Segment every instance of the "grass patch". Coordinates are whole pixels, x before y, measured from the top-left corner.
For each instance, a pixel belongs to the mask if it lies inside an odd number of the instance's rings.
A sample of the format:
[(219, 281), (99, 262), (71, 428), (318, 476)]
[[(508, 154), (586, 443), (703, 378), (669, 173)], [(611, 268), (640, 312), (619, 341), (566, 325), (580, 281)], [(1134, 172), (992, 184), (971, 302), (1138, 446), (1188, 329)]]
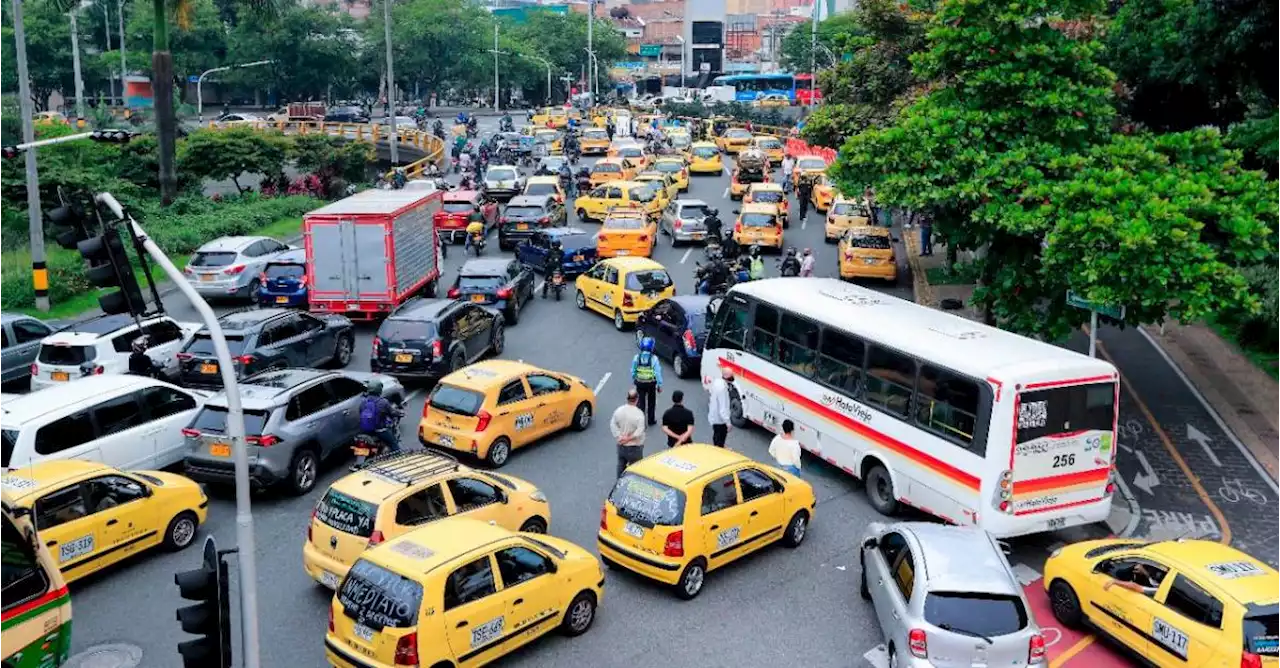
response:
[(970, 263), (959, 263), (949, 270), (944, 266), (930, 267), (926, 269), (926, 275), (928, 282), (932, 285), (968, 285), (977, 283), (977, 271), (974, 265)]
[(1267, 349), (1255, 344), (1242, 343), (1240, 338), (1232, 328), (1217, 322), (1210, 321), (1205, 323), (1244, 356), (1257, 368), (1266, 373), (1273, 379), (1280, 380), (1280, 356), (1275, 348)]

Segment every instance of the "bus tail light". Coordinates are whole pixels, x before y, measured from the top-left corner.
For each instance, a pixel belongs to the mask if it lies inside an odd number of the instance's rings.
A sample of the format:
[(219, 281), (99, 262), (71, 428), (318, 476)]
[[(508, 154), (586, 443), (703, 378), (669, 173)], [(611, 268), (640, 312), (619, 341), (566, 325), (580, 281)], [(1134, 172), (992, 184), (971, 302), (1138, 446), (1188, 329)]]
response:
[(1012, 514), (1012, 489), (1013, 485), (1012, 478), (1013, 472), (1010, 470), (1005, 470), (1000, 473), (994, 504), (1001, 513)]
[(910, 653), (915, 657), (920, 658), (927, 658), (927, 639), (926, 632), (922, 629), (910, 629), (908, 637)]
[(664, 542), (663, 555), (669, 557), (684, 557), (683, 534), (683, 530), (678, 530), (669, 534)]
[(1046, 647), (1044, 637), (1039, 632), (1030, 637), (1028, 660), (1028, 664), (1036, 664), (1044, 662), (1046, 658)]

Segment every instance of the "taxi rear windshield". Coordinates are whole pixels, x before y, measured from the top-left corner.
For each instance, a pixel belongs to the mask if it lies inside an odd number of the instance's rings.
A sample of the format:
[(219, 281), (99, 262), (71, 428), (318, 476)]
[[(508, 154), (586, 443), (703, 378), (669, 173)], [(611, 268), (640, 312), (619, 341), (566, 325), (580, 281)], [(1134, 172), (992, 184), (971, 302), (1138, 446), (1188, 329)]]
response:
[[(525, 194), (530, 196), (551, 195), (558, 194), (557, 185), (546, 183), (534, 183), (526, 186)], [(507, 212), (510, 213), (510, 207)]]
[(659, 292), (672, 285), (672, 280), (664, 270), (648, 270), (629, 273), (626, 278), (625, 289), (644, 292)]
[(649, 527), (658, 526), (679, 526), (682, 522), (685, 506), (685, 494), (681, 491), (645, 477), (626, 472), (617, 482), (610, 495), (609, 500), (615, 507), (619, 516), (634, 523)]
[(366, 538), (371, 536), (376, 518), (377, 508), (374, 504), (360, 500), (332, 489), (323, 497), (316, 505), (316, 518), (326, 525), (344, 533)]
[(613, 216), (606, 220), (604, 227), (616, 229), (620, 229), (639, 230), (644, 228), (644, 222), (641, 218)]
[(1266, 613), (1246, 615), (1243, 620), (1244, 647), (1246, 651), (1262, 656), (1275, 657), (1280, 655), (1278, 648), (1278, 638), (1280, 638), (1280, 616), (1273, 605), (1271, 611)]
[(718, 153), (718, 149), (710, 147), (699, 147), (692, 150), (693, 155), (702, 158), (706, 158), (715, 157)]
[(431, 394), (429, 401), (431, 407), (451, 413), (469, 416), (473, 416), (478, 413), (484, 401), (484, 397), (482, 393), (446, 384), (440, 384)]
[(633, 201), (642, 202), (646, 203), (652, 201), (656, 195), (656, 189), (649, 187), (631, 189), (630, 196)]
[(778, 203), (784, 201), (784, 193), (776, 191), (759, 191), (752, 194), (751, 197), (753, 202), (772, 203)]
[(888, 236), (874, 235), (851, 235), (847, 237), (847, 244), (854, 248), (884, 250), (891, 248), (890, 240)]
[(748, 213), (742, 215), (741, 220), (744, 226), (749, 227), (773, 227), (778, 223), (775, 215), (763, 213)]
[(593, 169), (593, 173), (616, 173), (621, 172), (621, 166), (613, 163), (598, 163)]
[(924, 615), (926, 621), (945, 630), (976, 637), (994, 637), (1018, 632), (1028, 624), (1028, 614), (1019, 597), (980, 593), (958, 592), (930, 592), (924, 603)]
[(666, 173), (676, 173), (682, 171), (684, 165), (674, 162), (659, 162), (654, 167), (655, 170)]
[(869, 214), (865, 207), (860, 205), (856, 205), (851, 203), (836, 203), (832, 212), (834, 215), (849, 216), (860, 216), (867, 217)]
[(497, 180), (504, 181), (515, 180), (517, 176), (516, 172), (510, 169), (490, 169), (486, 175), (486, 180)]
[(379, 630), (386, 628), (406, 628), (415, 626), (422, 601), (423, 589), (419, 583), (362, 559), (355, 563), (344, 580), (337, 595), (346, 615), (361, 624)]

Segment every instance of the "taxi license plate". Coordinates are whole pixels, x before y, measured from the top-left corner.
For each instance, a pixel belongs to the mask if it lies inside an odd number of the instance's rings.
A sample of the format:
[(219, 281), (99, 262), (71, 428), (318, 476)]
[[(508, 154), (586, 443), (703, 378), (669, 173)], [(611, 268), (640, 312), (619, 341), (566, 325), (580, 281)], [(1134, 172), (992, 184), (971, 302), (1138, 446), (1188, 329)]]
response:
[(326, 587), (330, 589), (336, 589), (339, 583), (338, 575), (325, 571), (321, 573), (321, 583)]
[(441, 446), (451, 448), (455, 445), (452, 437), (448, 435), (442, 434), (438, 434), (438, 441)]
[(630, 254), (631, 253), (627, 250), (618, 250), (617, 252), (616, 250), (616, 255), (621, 256), (626, 256)]
[(481, 295), (473, 295), (470, 300), (473, 302), (481, 303), (485, 301), (485, 296)]
[(1056, 530), (1065, 527), (1067, 518), (1063, 517), (1061, 518), (1057, 518), (1051, 519), (1046, 522), (1047, 530)]
[(280, 304), (284, 304), (288, 302), (288, 297), (284, 296), (277, 296), (275, 301)]
[(210, 446), (210, 454), (214, 456), (223, 457), (229, 457), (231, 454), (231, 449), (229, 444), (225, 443), (215, 443)]
[(370, 453), (370, 449), (366, 447), (353, 447), (353, 452), (355, 456), (368, 456)]
[(216, 277), (212, 274), (202, 274), (199, 279), (204, 282), (212, 282)]
[(64, 382), (69, 380), (69, 376), (68, 372), (55, 371), (51, 373), (51, 379), (54, 381)]
[(413, 358), (412, 354), (396, 354), (394, 358), (396, 363), (412, 363)]
[(373, 637), (374, 631), (372, 628), (361, 624), (355, 624), (353, 627), (353, 634), (357, 637), (367, 642), (371, 642)]
[(643, 538), (644, 534), (644, 529), (639, 525), (628, 521), (624, 526), (624, 532), (636, 538)]
[(581, 255), (574, 255), (572, 259), (572, 261), (576, 262), (580, 262), (584, 260), (584, 257)]
[(529, 228), (528, 224), (523, 224), (523, 223), (517, 225), (517, 229), (522, 231), (526, 230), (530, 229)]
[(214, 374), (218, 372), (218, 368), (217, 364), (213, 363), (202, 363), (200, 366), (200, 372), (203, 374)]

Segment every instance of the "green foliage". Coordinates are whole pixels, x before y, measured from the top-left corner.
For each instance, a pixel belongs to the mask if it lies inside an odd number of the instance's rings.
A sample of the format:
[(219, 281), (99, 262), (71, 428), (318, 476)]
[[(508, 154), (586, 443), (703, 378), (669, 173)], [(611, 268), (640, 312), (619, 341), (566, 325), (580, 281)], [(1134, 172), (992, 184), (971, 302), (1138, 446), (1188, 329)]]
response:
[[(227, 29), (220, 20), (217, 7), (212, 0), (182, 0), (184, 21), (180, 26), (176, 12), (171, 12), (168, 18), (170, 51), (173, 57), (173, 69), (175, 77), (182, 80), (223, 64), (228, 54), (228, 40)], [(154, 38), (154, 13), (150, 2), (136, 5), (126, 25), (129, 47), (125, 53), (131, 70), (151, 75), (151, 48)], [(120, 65), (119, 45), (114, 43), (115, 49), (102, 55), (103, 61), (114, 70), (118, 70)], [(251, 61), (257, 58), (244, 58)]]
[(326, 192), (335, 197), (349, 183), (354, 183), (364, 180), (366, 167), (376, 159), (376, 152), (371, 144), (345, 141), (328, 135), (310, 134), (294, 136), (289, 154), (300, 171), (316, 174), (320, 178)]
[[(50, 2), (23, 3), (24, 26), (32, 95), (37, 111), (44, 110), (49, 96), (56, 91), (65, 91), (66, 97), (73, 97), (75, 88), (72, 61), (70, 26), (68, 16)], [(0, 43), (0, 89), (5, 93), (16, 93), (18, 89), (16, 58), (16, 47), (10, 3), (4, 3), (0, 8)], [(81, 35), (82, 76), (87, 83), (104, 76), (105, 71), (99, 60), (88, 56), (84, 47), (94, 28), (101, 25), (82, 19), (78, 25)], [(86, 93), (93, 89), (86, 86)]]
[(1270, 115), (1257, 118), (1251, 118), (1232, 125), (1227, 133), (1227, 141), (1230, 146), (1244, 152), (1246, 159), (1246, 164), (1249, 168), (1265, 170), (1272, 179), (1276, 179), (1278, 162), (1280, 158), (1280, 136), (1277, 131), (1280, 126), (1280, 118), (1274, 110)]
[[(392, 4), (392, 42), (397, 80), (402, 88), (413, 90), (416, 81), (428, 91), (442, 91), (447, 84), (466, 86), (492, 80), (494, 56), (485, 52), (493, 47), (493, 18), (477, 4), (444, 0), (406, 0)], [(385, 69), (385, 32), (382, 3), (372, 4), (370, 15), (363, 25), (364, 66), (378, 72)]]
[(349, 93), (361, 78), (370, 73), (361, 69), (360, 56), (365, 48), (373, 48), (372, 44), (362, 45), (349, 16), (318, 8), (287, 4), (271, 15), (256, 16), (252, 21), (241, 21), (229, 32), (227, 51), (233, 54), (249, 54), (234, 58), (235, 62), (273, 60), (269, 65), (228, 71), (220, 77), (221, 81), (277, 91), (281, 100), (324, 100), (332, 83), (337, 94)]
[(832, 16), (818, 25), (817, 42), (820, 46), (817, 50), (816, 58), (811, 57), (811, 46), (813, 39), (810, 23), (798, 24), (783, 37), (780, 47), (781, 65), (784, 70), (796, 72), (810, 72), (813, 59), (820, 70), (832, 65), (832, 58), (828, 51), (837, 55), (847, 52), (851, 42), (865, 33), (854, 12), (843, 12)]
[(254, 173), (274, 177), (283, 173), (290, 141), (281, 134), (256, 130), (248, 127), (237, 127), (219, 130), (203, 129), (191, 133), (182, 143), (178, 152), (178, 162), (180, 171), (198, 179), (220, 180), (229, 179), (243, 192), (237, 178), (246, 173)]
[(756, 124), (768, 126), (782, 126), (788, 124), (786, 119), (778, 109), (762, 109), (738, 102), (724, 103), (717, 102), (711, 105), (706, 105), (700, 102), (692, 103), (667, 103), (662, 106), (663, 113), (671, 116), (701, 118), (709, 118), (713, 116), (724, 117), (743, 122), (749, 121)]
[[(582, 13), (570, 12), (566, 15), (537, 11), (529, 13), (526, 21), (522, 23), (507, 22), (502, 28), (502, 33), (509, 36), (510, 48), (503, 46), (504, 50), (537, 56), (551, 63), (555, 96), (559, 100), (567, 97), (563, 82), (557, 79), (565, 73), (579, 73), (587, 64), (588, 56), (584, 50), (587, 30), (587, 17)], [(594, 25), (593, 46), (603, 78), (611, 64), (627, 57), (625, 37), (610, 22), (597, 20)], [(507, 58), (504, 65), (512, 70), (522, 88), (534, 94), (533, 99), (545, 99), (546, 69), (539, 61), (513, 56)]]

